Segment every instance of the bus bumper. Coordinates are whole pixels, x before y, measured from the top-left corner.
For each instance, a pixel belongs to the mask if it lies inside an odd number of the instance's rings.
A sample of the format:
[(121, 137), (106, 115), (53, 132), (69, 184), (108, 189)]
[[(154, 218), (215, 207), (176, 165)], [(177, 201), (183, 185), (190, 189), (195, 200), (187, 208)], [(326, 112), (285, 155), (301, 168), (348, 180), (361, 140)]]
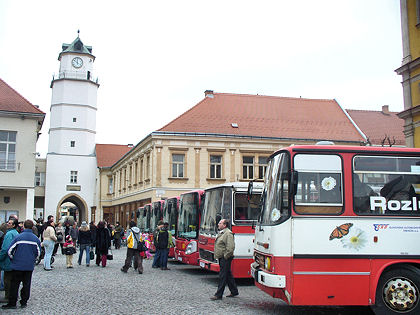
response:
[(261, 285), (273, 288), (285, 288), (286, 286), (286, 276), (282, 275), (271, 274), (261, 270), (258, 268), (258, 264), (255, 262), (251, 264), (251, 274), (255, 281)]

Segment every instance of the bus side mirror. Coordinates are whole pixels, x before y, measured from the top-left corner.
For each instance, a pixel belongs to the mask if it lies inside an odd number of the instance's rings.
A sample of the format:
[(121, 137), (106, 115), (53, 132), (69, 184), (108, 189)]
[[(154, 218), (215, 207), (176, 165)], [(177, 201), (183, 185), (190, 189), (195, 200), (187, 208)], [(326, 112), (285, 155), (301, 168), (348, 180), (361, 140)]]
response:
[(291, 186), (290, 193), (292, 197), (296, 195), (297, 191), (298, 181), (298, 171), (294, 170), (291, 170), (290, 173), (290, 184)]
[(248, 203), (251, 199), (253, 190), (253, 180), (251, 180), (248, 185), (247, 194)]

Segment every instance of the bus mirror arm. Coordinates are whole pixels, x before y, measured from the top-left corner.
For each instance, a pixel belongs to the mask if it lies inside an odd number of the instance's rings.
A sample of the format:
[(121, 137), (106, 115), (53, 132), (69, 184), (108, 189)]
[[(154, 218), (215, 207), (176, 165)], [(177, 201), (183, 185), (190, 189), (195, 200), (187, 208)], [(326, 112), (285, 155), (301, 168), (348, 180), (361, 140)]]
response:
[(298, 181), (298, 171), (294, 170), (291, 170), (290, 173), (290, 184), (291, 186), (290, 193), (292, 197), (296, 195), (297, 191)]

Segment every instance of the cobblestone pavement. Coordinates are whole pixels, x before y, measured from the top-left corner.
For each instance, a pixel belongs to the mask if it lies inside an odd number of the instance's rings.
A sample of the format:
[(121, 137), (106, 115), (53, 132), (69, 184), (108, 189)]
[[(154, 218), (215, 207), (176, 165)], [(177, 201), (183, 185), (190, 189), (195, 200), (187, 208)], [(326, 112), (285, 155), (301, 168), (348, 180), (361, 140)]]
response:
[[(65, 256), (57, 255), (53, 271), (44, 271), (42, 264), (36, 266), (32, 279), (31, 296), (26, 309), (0, 310), (0, 314), (181, 314), (307, 314), (371, 314), (370, 308), (336, 308), (292, 307), (285, 305), (282, 301), (272, 298), (254, 286), (252, 280), (237, 280), (239, 296), (234, 298), (224, 298), (215, 302), (208, 299), (215, 293), (217, 286), (217, 274), (204, 271), (199, 268), (181, 264), (177, 262), (169, 262), (168, 267), (172, 270), (166, 271), (151, 268), (152, 260), (144, 261), (144, 272), (141, 276), (130, 267), (128, 273), (122, 273), (120, 269), (125, 259), (126, 249), (117, 250), (113, 250), (114, 260), (108, 261), (107, 268), (97, 267), (92, 260), (89, 268), (83, 264), (80, 267), (77, 263), (78, 252), (73, 258), (74, 269), (67, 269), (65, 265)], [(226, 287), (225, 296), (230, 293)]]

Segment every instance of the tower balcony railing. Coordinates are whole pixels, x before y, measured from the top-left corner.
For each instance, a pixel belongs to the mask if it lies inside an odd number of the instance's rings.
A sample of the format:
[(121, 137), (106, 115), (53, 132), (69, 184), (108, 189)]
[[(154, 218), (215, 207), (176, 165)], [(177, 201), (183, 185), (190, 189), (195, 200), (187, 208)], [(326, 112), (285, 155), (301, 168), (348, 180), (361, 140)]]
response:
[(98, 77), (93, 77), (90, 71), (85, 72), (73, 71), (63, 71), (56, 74), (54, 74), (53, 77), (52, 81), (60, 79), (70, 79), (87, 80), (91, 81), (97, 84), (99, 84), (98, 79)]

